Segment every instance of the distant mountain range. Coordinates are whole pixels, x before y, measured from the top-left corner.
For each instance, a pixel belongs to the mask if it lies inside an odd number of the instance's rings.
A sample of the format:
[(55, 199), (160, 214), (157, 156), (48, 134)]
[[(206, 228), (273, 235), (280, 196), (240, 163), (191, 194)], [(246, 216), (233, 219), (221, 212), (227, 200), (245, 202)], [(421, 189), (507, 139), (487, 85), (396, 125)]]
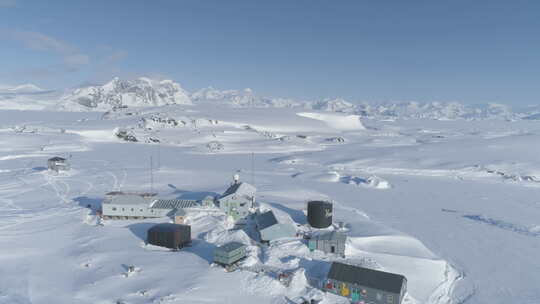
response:
[[(323, 111), (351, 113), (371, 118), (394, 119), (416, 119), (420, 118), (433, 119), (504, 119), (508, 120), (525, 119), (540, 119), (540, 107), (536, 106), (518, 110), (502, 104), (489, 104), (477, 106), (466, 105), (455, 102), (432, 102), (428, 103), (410, 102), (401, 102), (373, 103), (359, 102), (353, 103), (341, 98), (327, 99), (315, 101), (265, 97), (255, 94), (251, 89), (237, 90), (220, 90), (210, 87), (190, 93), (183, 89), (181, 85), (171, 80), (156, 80), (142, 77), (134, 80), (123, 80), (115, 78), (103, 85), (91, 85), (75, 89), (65, 93), (46, 91), (32, 84), (26, 84), (18, 86), (0, 86), (0, 108), (18, 108), (19, 103), (23, 109), (45, 108), (51, 110), (78, 111), (107, 111), (117, 108), (159, 106), (175, 104), (188, 105), (203, 103), (217, 103), (234, 107), (284, 107)], [(34, 108), (33, 103), (37, 104)]]

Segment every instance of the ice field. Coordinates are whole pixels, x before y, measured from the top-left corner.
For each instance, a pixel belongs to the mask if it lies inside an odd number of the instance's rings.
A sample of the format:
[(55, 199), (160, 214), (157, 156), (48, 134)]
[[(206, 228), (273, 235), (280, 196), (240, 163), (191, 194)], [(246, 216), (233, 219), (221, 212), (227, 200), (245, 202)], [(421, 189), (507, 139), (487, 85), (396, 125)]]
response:
[[(256, 246), (245, 230), (231, 230), (233, 225), (221, 214), (193, 214), (187, 218), (193, 229), (193, 246), (176, 252), (144, 244), (146, 230), (151, 224), (169, 219), (100, 221), (87, 206), (98, 207), (104, 194), (112, 190), (151, 191), (150, 158), (153, 162), (153, 188), (160, 196), (174, 198), (195, 198), (224, 192), (232, 173), (240, 170), (240, 177), (258, 187), (258, 202), (276, 212), (280, 218), (302, 225), (306, 223), (304, 212), (306, 200), (323, 198), (335, 201), (335, 219), (346, 223), (348, 238), (346, 257), (377, 269), (404, 274), (408, 280), (407, 303), (537, 303), (540, 298), (540, 262), (537, 258), (540, 233), (540, 166), (537, 159), (540, 148), (540, 128), (535, 120), (499, 120), (367, 119), (351, 114), (287, 108), (238, 108), (203, 104), (177, 105), (110, 112), (70, 112), (1, 110), (0, 118), (0, 303), (293, 303), (300, 296), (318, 297), (324, 303), (346, 303), (344, 298), (322, 293), (308, 284), (310, 279), (323, 277), (332, 258), (311, 253), (299, 239), (265, 247)], [(270, 276), (246, 271), (227, 273), (211, 264), (213, 247), (230, 240), (238, 240), (250, 244), (246, 266), (262, 265), (295, 271), (295, 280), (286, 288)], [(56, 155), (70, 158), (73, 170), (56, 174), (46, 169), (46, 159)], [(136, 143), (117, 138), (118, 130), (124, 130), (138, 139)], [(136, 265), (137, 272), (126, 276), (126, 265)]]

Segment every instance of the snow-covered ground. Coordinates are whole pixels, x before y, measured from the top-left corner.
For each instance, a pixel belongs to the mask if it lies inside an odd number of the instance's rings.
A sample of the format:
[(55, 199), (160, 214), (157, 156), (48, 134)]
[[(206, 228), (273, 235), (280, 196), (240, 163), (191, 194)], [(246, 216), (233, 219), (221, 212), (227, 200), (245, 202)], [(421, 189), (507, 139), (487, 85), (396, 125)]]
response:
[[(320, 298), (325, 303), (346, 303), (343, 298), (316, 291), (307, 282), (323, 278), (333, 257), (310, 252), (300, 239), (291, 239), (265, 247), (257, 246), (249, 230), (233, 230), (233, 225), (220, 213), (192, 213), (188, 217), (194, 239), (193, 246), (176, 252), (144, 244), (148, 226), (168, 219), (136, 221), (99, 221), (87, 205), (97, 208), (106, 192), (113, 190), (151, 191), (150, 158), (154, 161), (153, 188), (163, 197), (199, 198), (224, 191), (233, 173), (240, 169), (242, 178), (258, 187), (258, 200), (265, 208), (272, 208), (282, 220), (305, 224), (304, 206), (309, 199), (325, 198), (335, 201), (335, 221), (345, 221), (348, 238), (346, 258), (367, 266), (405, 275), (408, 279), (407, 303), (538, 303), (540, 299), (540, 261), (537, 257), (540, 233), (540, 126), (536, 120), (488, 119), (467, 120), (395, 119), (365, 118), (350, 112), (340, 113), (301, 108), (237, 108), (206, 102), (190, 104), (111, 111), (107, 113), (0, 110), (0, 303), (288, 303), (301, 296)], [(234, 239), (249, 244), (249, 256), (243, 263), (245, 269), (230, 273), (211, 265), (213, 247)], [(57, 175), (45, 169), (47, 157), (68, 156), (74, 169)], [(296, 274), (289, 288), (282, 285), (269, 273), (253, 273), (255, 267), (290, 270)], [(136, 266), (136, 272), (127, 274), (128, 265)], [(252, 152), (255, 170), (252, 175)]]

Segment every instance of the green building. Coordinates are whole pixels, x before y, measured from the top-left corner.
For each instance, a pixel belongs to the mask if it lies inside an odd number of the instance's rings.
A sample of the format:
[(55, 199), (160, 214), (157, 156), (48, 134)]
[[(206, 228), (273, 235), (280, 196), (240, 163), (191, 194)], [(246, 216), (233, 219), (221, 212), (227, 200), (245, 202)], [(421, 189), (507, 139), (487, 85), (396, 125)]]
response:
[(230, 265), (246, 257), (246, 247), (244, 244), (237, 242), (230, 242), (218, 247), (214, 251), (214, 262), (218, 264), (225, 265)]

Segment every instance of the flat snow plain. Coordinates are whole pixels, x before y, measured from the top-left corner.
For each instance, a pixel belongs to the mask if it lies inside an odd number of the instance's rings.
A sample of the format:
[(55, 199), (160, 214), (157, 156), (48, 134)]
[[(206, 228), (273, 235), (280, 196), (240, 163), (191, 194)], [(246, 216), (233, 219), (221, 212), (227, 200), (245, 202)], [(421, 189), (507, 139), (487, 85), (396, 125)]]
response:
[[(266, 208), (273, 208), (282, 220), (305, 224), (304, 210), (307, 199), (327, 198), (335, 202), (335, 220), (345, 222), (348, 236), (347, 257), (366, 266), (403, 274), (408, 278), (407, 303), (538, 303), (540, 299), (540, 261), (537, 257), (540, 247), (540, 125), (534, 121), (481, 120), (477, 121), (399, 120), (394, 121), (360, 120), (356, 116), (302, 111), (291, 109), (243, 109), (197, 105), (126, 110), (107, 114), (0, 110), (0, 303), (292, 303), (301, 296), (320, 298), (323, 303), (346, 303), (343, 298), (325, 294), (310, 287), (308, 280), (323, 277), (332, 259), (319, 253), (310, 253), (302, 241), (293, 239), (262, 248), (254, 244), (248, 230), (231, 230), (232, 226), (222, 215), (213, 213), (193, 213), (187, 218), (193, 227), (194, 246), (175, 252), (144, 244), (146, 230), (153, 224), (167, 219), (136, 221), (99, 221), (87, 206), (98, 207), (105, 192), (113, 190), (150, 191), (150, 157), (154, 167), (154, 188), (162, 197), (199, 198), (224, 191), (234, 172), (240, 170), (241, 178), (249, 182), (253, 179), (259, 191), (258, 200)], [(213, 247), (231, 240), (237, 240), (251, 245), (244, 266), (286, 269), (296, 273), (290, 287), (284, 287), (269, 274), (258, 274), (246, 270), (229, 273), (211, 265)], [(46, 159), (55, 155), (71, 157), (72, 171), (56, 175), (46, 170)], [(113, 135), (119, 129), (127, 130), (138, 139), (137, 143), (122, 141)], [(126, 276), (127, 265), (135, 265), (136, 271)], [(255, 171), (251, 173), (252, 151)]]

